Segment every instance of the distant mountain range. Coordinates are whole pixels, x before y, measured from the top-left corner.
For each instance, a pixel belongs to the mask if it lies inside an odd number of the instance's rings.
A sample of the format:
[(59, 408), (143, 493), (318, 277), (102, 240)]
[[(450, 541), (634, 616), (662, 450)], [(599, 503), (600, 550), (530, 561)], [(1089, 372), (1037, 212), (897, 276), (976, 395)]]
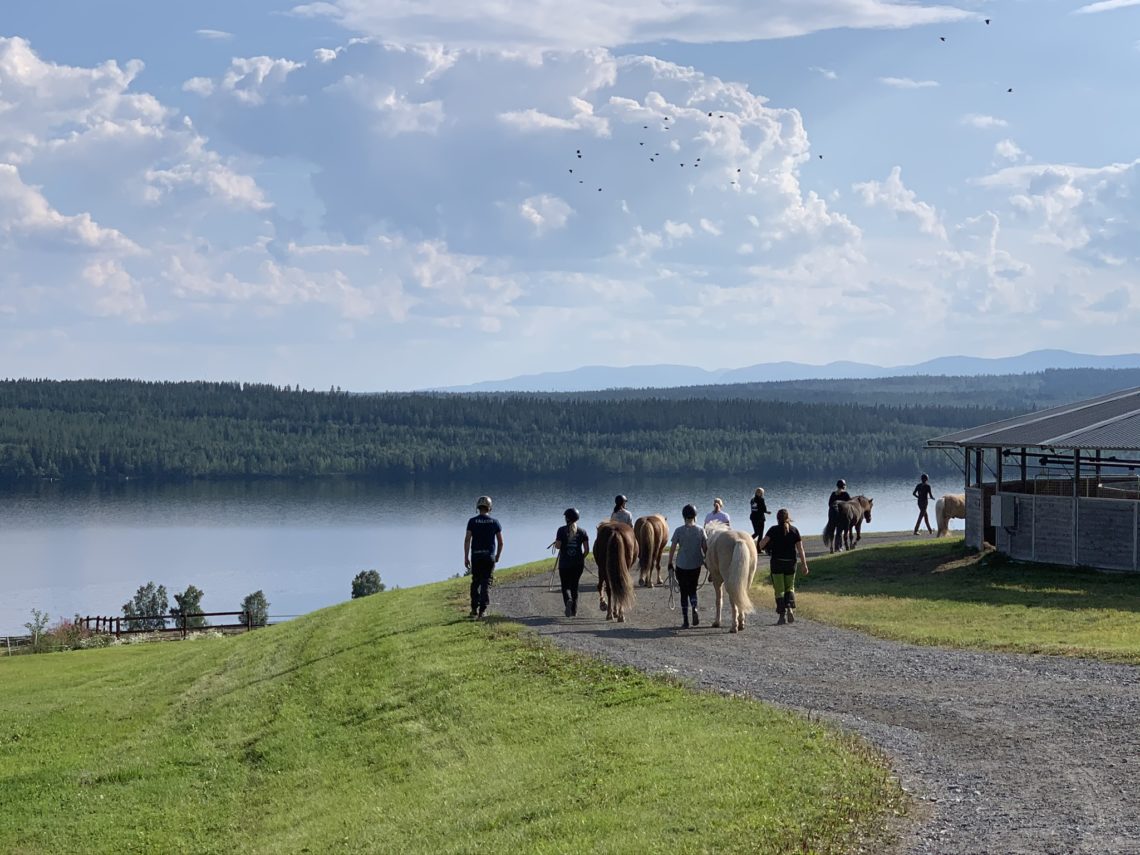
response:
[(941, 357), (912, 365), (885, 366), (845, 361), (814, 365), (792, 362), (763, 363), (736, 369), (708, 370), (690, 366), (664, 364), (622, 367), (586, 366), (569, 371), (532, 374), (434, 390), (452, 392), (570, 392), (625, 388), (653, 388), (820, 379), (861, 379), (921, 375), (966, 376), (1034, 373), (1050, 369), (1089, 368), (1140, 368), (1140, 353), (1102, 356), (1052, 349), (1032, 351), (1018, 356), (995, 358), (960, 356)]

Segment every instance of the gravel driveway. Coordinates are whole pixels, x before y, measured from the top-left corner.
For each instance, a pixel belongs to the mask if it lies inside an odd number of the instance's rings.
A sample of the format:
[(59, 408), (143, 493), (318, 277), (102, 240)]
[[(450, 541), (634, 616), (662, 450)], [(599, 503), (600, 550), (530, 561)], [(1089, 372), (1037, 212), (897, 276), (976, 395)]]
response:
[[(637, 589), (637, 601), (626, 623), (606, 622), (592, 590), (597, 576), (585, 574), (578, 618), (564, 618), (560, 594), (548, 590), (548, 574), (493, 587), (492, 610), (521, 622), (557, 644), (651, 672), (683, 678), (704, 689), (741, 694), (828, 718), (870, 740), (888, 756), (905, 789), (928, 805), (917, 822), (902, 831), (900, 852), (945, 854), (1140, 853), (1140, 669), (1057, 657), (997, 654), (909, 646), (800, 619), (792, 626), (774, 627), (774, 613), (757, 612), (741, 635), (711, 628), (712, 588), (701, 588), (702, 622), (699, 628), (681, 631), (679, 613), (668, 610), (668, 588)], [(810, 578), (799, 596), (811, 598)]]

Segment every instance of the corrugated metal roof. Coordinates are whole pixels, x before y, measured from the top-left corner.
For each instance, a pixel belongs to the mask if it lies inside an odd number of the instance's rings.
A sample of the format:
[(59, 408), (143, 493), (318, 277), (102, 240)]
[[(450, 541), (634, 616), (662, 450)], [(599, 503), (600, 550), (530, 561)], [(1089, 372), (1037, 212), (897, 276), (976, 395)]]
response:
[(927, 440), (928, 447), (964, 446), (1053, 448), (1127, 451), (1140, 450), (1140, 387), (1032, 413)]

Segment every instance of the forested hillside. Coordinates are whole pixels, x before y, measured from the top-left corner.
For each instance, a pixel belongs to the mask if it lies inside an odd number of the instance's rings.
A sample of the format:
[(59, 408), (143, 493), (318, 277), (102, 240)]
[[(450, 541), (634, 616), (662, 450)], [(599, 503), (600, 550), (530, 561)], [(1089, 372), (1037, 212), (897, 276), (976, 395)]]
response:
[(902, 406), (738, 399), (667, 398), (663, 395), (617, 400), (587, 400), (580, 397), (398, 394), (364, 395), (225, 383), (149, 383), (129, 381), (18, 381), (0, 381), (0, 479), (155, 479), (342, 476), (438, 479), (550, 476), (585, 480), (610, 474), (723, 475), (757, 470), (787, 476), (829, 476), (836, 471), (857, 475), (912, 475), (917, 469), (948, 473), (953, 462), (921, 448), (928, 437), (1012, 414), (1007, 407), (929, 404)]

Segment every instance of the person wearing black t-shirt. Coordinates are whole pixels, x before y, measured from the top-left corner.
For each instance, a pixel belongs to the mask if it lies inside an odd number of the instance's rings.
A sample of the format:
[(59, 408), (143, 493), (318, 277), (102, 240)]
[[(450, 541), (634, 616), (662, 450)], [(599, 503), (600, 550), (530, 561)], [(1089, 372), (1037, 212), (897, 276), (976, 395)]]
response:
[(753, 529), (753, 536), (758, 542), (763, 536), (766, 517), (769, 512), (767, 508), (764, 496), (765, 492), (762, 487), (757, 487), (753, 497), (750, 502), (750, 519)]
[(850, 501), (851, 497), (846, 488), (846, 481), (840, 478), (837, 482), (836, 488), (830, 495), (828, 501), (828, 518), (830, 527), (835, 528), (838, 522), (837, 513), (837, 503), (844, 501)]
[(575, 508), (568, 508), (564, 513), (566, 525), (558, 528), (554, 545), (558, 552), (558, 567), (561, 589), (564, 601), (565, 616), (570, 617), (576, 615), (580, 580), (585, 567), (585, 560), (590, 548), (588, 535), (576, 525), (581, 517)]
[(781, 508), (777, 513), (777, 524), (769, 528), (757, 547), (761, 551), (770, 548), (771, 559), (770, 566), (778, 616), (777, 625), (794, 623), (795, 593), (795, 579), (798, 559), (805, 576), (810, 575), (801, 535), (792, 522), (789, 511)]
[(471, 572), (472, 580), (470, 588), (471, 607), (470, 618), (482, 619), (489, 604), (489, 590), (495, 565), (500, 559), (503, 548), (502, 529), (500, 523), (489, 515), (493, 504), (489, 496), (480, 496), (476, 503), (477, 515), (468, 521), (464, 544), (464, 566)]
[(912, 492), (917, 501), (919, 510), (914, 529), (914, 535), (918, 536), (920, 523), (925, 522), (928, 533), (933, 532), (928, 516), (927, 510), (929, 501), (932, 497), (933, 493), (927, 474), (922, 474), (921, 479)]

